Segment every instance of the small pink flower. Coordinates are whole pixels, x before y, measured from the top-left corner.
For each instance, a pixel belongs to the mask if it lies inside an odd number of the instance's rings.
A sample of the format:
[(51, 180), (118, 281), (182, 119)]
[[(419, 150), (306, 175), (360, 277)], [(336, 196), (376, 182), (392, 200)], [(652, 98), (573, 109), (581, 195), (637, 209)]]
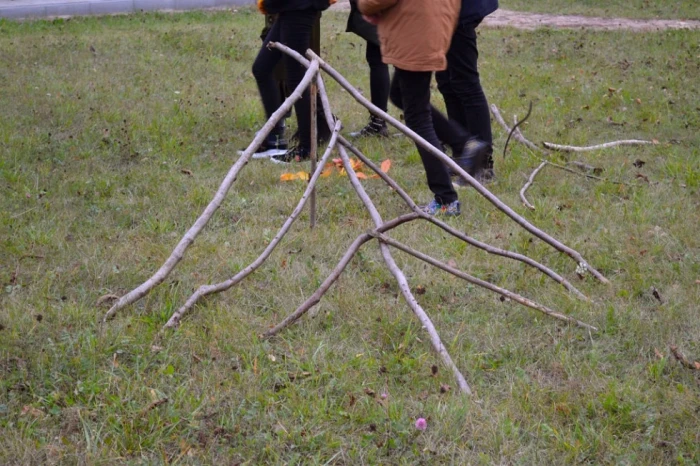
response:
[(383, 399), (387, 399), (389, 395), (387, 394), (389, 393), (384, 392), (382, 393), (381, 393), (380, 397)]
[(427, 428), (427, 420), (421, 417), (416, 420), (415, 425), (416, 429), (423, 431)]

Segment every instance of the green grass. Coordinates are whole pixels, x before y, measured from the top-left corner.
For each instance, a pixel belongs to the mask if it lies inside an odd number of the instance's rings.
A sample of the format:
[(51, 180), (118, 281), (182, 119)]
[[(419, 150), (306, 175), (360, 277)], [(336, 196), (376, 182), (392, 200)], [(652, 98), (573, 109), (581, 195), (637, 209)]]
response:
[[(480, 30), (482, 78), (489, 98), (509, 121), (534, 104), (533, 114), (522, 130), (530, 140), (583, 145), (631, 138), (658, 139), (655, 146), (622, 147), (571, 157), (604, 169), (603, 176), (626, 181), (626, 185), (592, 181), (547, 167), (527, 194), (538, 210), (522, 208), (517, 193), (539, 160), (523, 146), (511, 142), (506, 159), (500, 155), (506, 135), (495, 125), (498, 179), (490, 189), (532, 222), (578, 250), (613, 282), (610, 286), (576, 276), (574, 263), (526, 234), (471, 191), (462, 193), (463, 215), (450, 222), (482, 240), (532, 256), (559, 271), (597, 302), (590, 305), (577, 301), (556, 284), (517, 263), (489, 256), (422, 224), (405, 225), (391, 235), (434, 256), (601, 328), (594, 335), (554, 321), (395, 253), (412, 286), (426, 287), (418, 299), (432, 318), (452, 356), (478, 394), (470, 399), (460, 396), (398, 292), (374, 245), (362, 250), (313, 313), (271, 341), (256, 336), (283, 318), (316, 289), (354, 238), (372, 225), (345, 178), (323, 178), (318, 191), (318, 227), (310, 231), (306, 212), (264, 266), (236, 288), (204, 300), (161, 344), (161, 352), (151, 352), (157, 331), (198, 285), (228, 278), (254, 260), (291, 212), (305, 186), (277, 181), (284, 168), (255, 160), (245, 167), (219, 211), (167, 281), (103, 328), (98, 323), (108, 306), (95, 304), (102, 295), (126, 293), (158, 268), (213, 195), (237, 155), (264, 121), (250, 70), (263, 20), (247, 9), (232, 13), (154, 14), (25, 23), (0, 22), (0, 350), (0, 464), (700, 464), (700, 378), (670, 357), (668, 346), (675, 343), (691, 359), (700, 360), (700, 242), (697, 234), (700, 180), (698, 85), (700, 32), (685, 31), (634, 34), (622, 32)], [(359, 40), (344, 33), (344, 13), (324, 15), (323, 55), (352, 82), (367, 90), (367, 70)], [(360, 144), (373, 159), (394, 161), (390, 172), (419, 202), (430, 198), (417, 152), (405, 138)], [(365, 123), (367, 114), (327, 79), (336, 113), (351, 130)], [(363, 182), (385, 219), (407, 212), (401, 201), (376, 179)], [(412, 425), (420, 415), (428, 419), (428, 430), (419, 433)], [(150, 404), (167, 396), (168, 402), (149, 410)]]
[(505, 9), (541, 13), (562, 14), (607, 17), (620, 17), (644, 19), (677, 19), (696, 20), (700, 19), (700, 7), (696, 0), (680, 0), (668, 2), (663, 2), (651, 0), (614, 1), (604, 0), (541, 0), (537, 1), (519, 0), (500, 0), (499, 6)]

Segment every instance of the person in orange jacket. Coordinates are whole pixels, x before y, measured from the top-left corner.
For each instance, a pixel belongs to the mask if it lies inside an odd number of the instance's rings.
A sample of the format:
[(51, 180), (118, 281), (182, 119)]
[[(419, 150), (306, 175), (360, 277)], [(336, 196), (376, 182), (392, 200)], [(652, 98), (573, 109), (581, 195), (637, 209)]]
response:
[[(390, 93), (391, 102), (403, 110), (406, 125), (438, 149), (443, 150), (441, 141), (451, 146), (457, 163), (472, 176), (484, 166), (489, 145), (479, 139), (472, 137), (457, 123), (449, 120), (430, 104), (430, 84), (433, 72), (447, 69), (446, 57), (460, 12), (461, 0), (358, 0), (358, 7), (367, 20), (377, 25), (383, 62), (396, 66)], [(454, 216), (460, 214), (460, 204), (447, 168), (439, 159), (423, 148), (417, 146), (426, 173), (428, 185), (434, 196), (433, 200), (422, 208), (431, 215), (440, 214)]]

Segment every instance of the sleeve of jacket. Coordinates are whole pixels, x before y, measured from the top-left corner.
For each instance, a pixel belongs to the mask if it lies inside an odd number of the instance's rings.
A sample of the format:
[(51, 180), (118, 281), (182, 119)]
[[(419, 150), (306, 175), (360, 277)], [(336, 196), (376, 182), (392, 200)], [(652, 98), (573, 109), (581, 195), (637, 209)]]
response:
[(361, 13), (365, 15), (373, 15), (378, 14), (394, 6), (399, 0), (357, 0), (358, 6)]

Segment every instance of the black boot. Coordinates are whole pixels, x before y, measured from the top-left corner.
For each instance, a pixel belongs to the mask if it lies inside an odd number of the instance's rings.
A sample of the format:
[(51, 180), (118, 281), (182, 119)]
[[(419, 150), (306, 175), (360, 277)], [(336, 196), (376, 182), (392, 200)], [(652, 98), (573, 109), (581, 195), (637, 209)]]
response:
[(388, 129), (385, 121), (381, 118), (374, 115), (370, 115), (370, 119), (367, 125), (359, 131), (350, 133), (350, 137), (389, 137)]

